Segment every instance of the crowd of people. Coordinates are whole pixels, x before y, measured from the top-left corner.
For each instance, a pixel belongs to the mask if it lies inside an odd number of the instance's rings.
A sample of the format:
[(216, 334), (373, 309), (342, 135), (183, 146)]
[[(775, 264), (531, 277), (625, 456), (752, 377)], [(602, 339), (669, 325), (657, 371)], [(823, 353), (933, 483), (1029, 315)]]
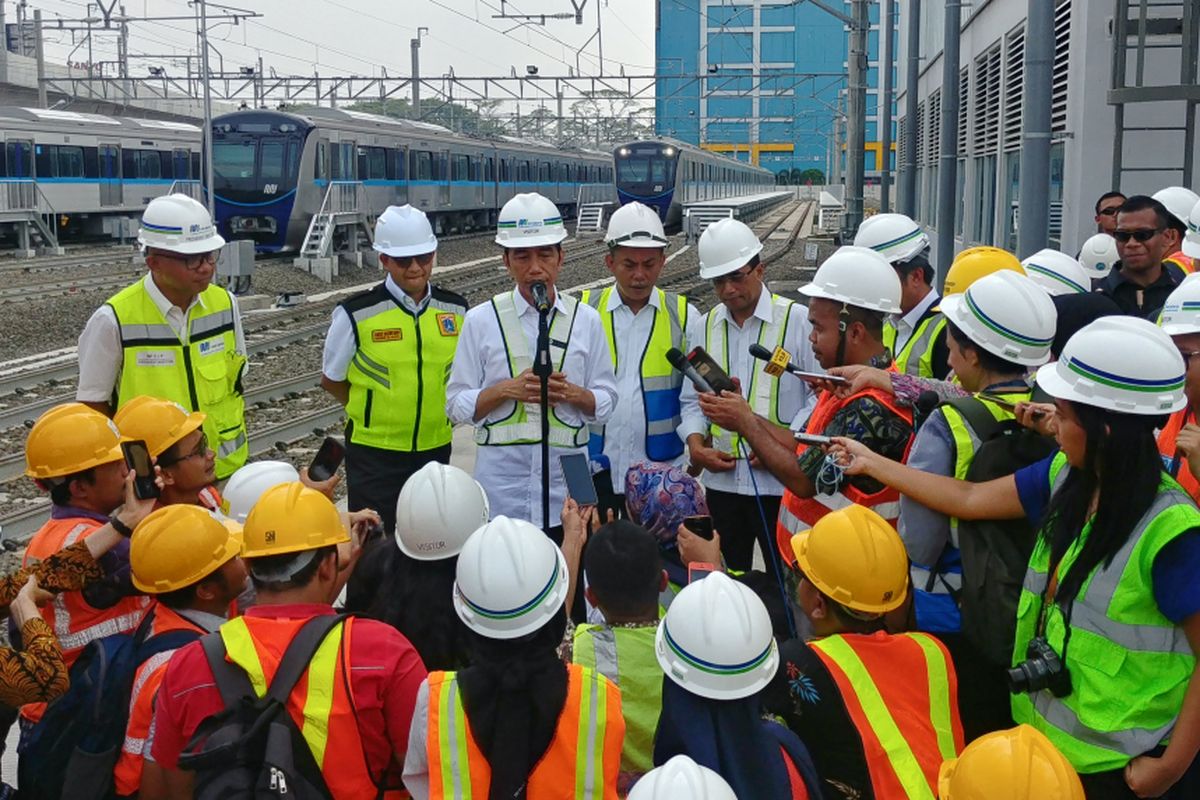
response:
[[(755, 232), (733, 218), (708, 226), (697, 245), (701, 277), (715, 293), (710, 312), (658, 286), (670, 243), (655, 211), (633, 202), (613, 212), (606, 235), (611, 281), (571, 296), (557, 287), (567, 235), (558, 207), (538, 194), (517, 195), (499, 212), (496, 239), (515, 287), (477, 306), (435, 285), (438, 237), (422, 211), (389, 207), (374, 230), (384, 282), (337, 305), (324, 347), (322, 387), (346, 408), (347, 512), (332, 501), (339, 480), (248, 457), (242, 385), (248, 362), (236, 299), (212, 280), (221, 239), (202, 205), (178, 195), (153, 200), (141, 224), (148, 274), (95, 312), (81, 336), (78, 400), (46, 411), (26, 438), (27, 473), (51, 499), (51, 516), (28, 544), (23, 569), (0, 580), (12, 647), (0, 649), (0, 700), (19, 714), (18, 796), (34, 798), (490, 798), (1063, 800), (1200, 796), (1200, 689), (1192, 685), (1200, 649), (1200, 423), (1200, 278), (1200, 196), (1172, 186), (1151, 197), (1106, 193), (1096, 205), (1097, 232), (1075, 255), (1046, 249), (1023, 260), (991, 246), (963, 250), (937, 288), (927, 232), (903, 214), (877, 213), (819, 267), (797, 302), (770, 291)], [(474, 474), (448, 464), (456, 424), (475, 428)], [(155, 464), (150, 476), (130, 469), (128, 450), (141, 441)], [(593, 482), (568, 481), (565, 457), (585, 458)]]

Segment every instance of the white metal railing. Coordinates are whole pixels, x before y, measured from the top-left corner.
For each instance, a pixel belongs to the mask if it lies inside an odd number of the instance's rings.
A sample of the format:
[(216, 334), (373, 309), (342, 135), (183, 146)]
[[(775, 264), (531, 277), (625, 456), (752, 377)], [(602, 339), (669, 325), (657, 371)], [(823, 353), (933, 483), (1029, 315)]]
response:
[(58, 246), (58, 214), (34, 179), (6, 179), (0, 183), (0, 212), (19, 212), (38, 217), (40, 221), (38, 226), (51, 245)]
[[(353, 181), (331, 181), (328, 187), (319, 210), (311, 219), (302, 248), (302, 255), (314, 253), (322, 257), (328, 252), (335, 227), (334, 218), (339, 215), (349, 214), (362, 215), (367, 207), (367, 200), (364, 183)], [(319, 237), (315, 248), (310, 247), (314, 233), (320, 225)]]
[(168, 189), (167, 194), (183, 194), (202, 203), (205, 203), (205, 193), (200, 180), (191, 180), (175, 179)]
[(578, 191), (577, 206), (594, 203), (616, 202), (617, 198), (614, 183), (598, 183), (596, 184), (580, 184)]

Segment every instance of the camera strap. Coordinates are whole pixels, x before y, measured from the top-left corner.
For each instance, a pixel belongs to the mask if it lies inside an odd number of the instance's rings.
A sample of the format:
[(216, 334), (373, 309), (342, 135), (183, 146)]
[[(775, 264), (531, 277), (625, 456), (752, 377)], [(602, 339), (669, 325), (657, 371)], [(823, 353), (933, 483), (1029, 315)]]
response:
[[(1035, 633), (1036, 637), (1045, 639), (1045, 631), (1049, 610), (1054, 604), (1059, 584), (1057, 572), (1062, 560), (1061, 558), (1051, 566), (1048, 574), (1046, 585), (1042, 593), (1042, 601)], [(1073, 597), (1063, 610), (1064, 618), (1064, 635), (1062, 651), (1059, 655), (1060, 659), (1065, 663), (1071, 630), (1071, 621), (1074, 602)]]

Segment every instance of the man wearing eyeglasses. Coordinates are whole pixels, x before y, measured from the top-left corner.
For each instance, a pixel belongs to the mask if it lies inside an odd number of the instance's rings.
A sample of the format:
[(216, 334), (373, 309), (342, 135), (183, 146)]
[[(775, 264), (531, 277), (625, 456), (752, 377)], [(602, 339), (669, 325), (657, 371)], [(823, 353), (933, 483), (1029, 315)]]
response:
[(1170, 213), (1160, 202), (1149, 196), (1137, 195), (1126, 200), (1117, 214), (1117, 225), (1112, 234), (1116, 241), (1120, 260), (1101, 284), (1100, 291), (1112, 299), (1124, 314), (1155, 320), (1169, 295), (1185, 276), (1176, 264), (1163, 262), (1167, 255), (1178, 250), (1180, 245), (1178, 233), (1171, 225)]
[(381, 515), (386, 530), (394, 530), (396, 501), (403, 485), (412, 474), (431, 460), (449, 464), (453, 428), (445, 413), (446, 384), (468, 303), (462, 296), (433, 286), (430, 281), (436, 260), (437, 239), (425, 214), (409, 205), (388, 207), (375, 224), (374, 246), (387, 279), (376, 287), (346, 300), (334, 310), (323, 353), (322, 386), (347, 409), (346, 466), (349, 511), (371, 508)]
[(1116, 219), (1119, 208), (1126, 200), (1125, 195), (1117, 191), (1112, 191), (1102, 194), (1095, 204), (1095, 214), (1096, 232), (1111, 235), (1116, 228)]
[(190, 411), (204, 413), (203, 433), (215, 453), (216, 477), (225, 478), (247, 461), (248, 450), (242, 383), (247, 363), (245, 343), (237, 301), (229, 291), (212, 283), (219, 252), (224, 243), (204, 205), (184, 195), (176, 194), (153, 199), (144, 213), (138, 240), (145, 253), (148, 275), (115, 294), (93, 313), (80, 337), (78, 348), (80, 363), (77, 399), (110, 416), (136, 396), (146, 395), (172, 401)]

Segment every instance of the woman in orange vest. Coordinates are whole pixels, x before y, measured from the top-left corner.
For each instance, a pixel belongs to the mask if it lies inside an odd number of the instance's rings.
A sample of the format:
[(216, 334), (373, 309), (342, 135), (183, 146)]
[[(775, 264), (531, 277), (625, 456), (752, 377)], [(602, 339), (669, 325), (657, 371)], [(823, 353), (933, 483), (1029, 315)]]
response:
[(1197, 411), (1200, 407), (1200, 278), (1189, 277), (1169, 295), (1163, 309), (1159, 325), (1169, 334), (1185, 360), (1185, 392), (1188, 402), (1184, 408), (1172, 414), (1158, 435), (1157, 444), (1167, 472), (1176, 479), (1194, 500), (1200, 501), (1200, 482), (1196, 479), (1200, 471), (1200, 427), (1197, 423)]
[(531, 523), (499, 516), (473, 533), (459, 554), (453, 600), (458, 615), (474, 635), (472, 665), (458, 672), (432, 672), (418, 692), (403, 775), (405, 785), (416, 800), (470, 797), (494, 800), (522, 797), (532, 800), (615, 800), (624, 729), (619, 689), (600, 673), (579, 665), (563, 665), (556, 652), (565, 631), (564, 603), (569, 591), (568, 567), (560, 549)]

